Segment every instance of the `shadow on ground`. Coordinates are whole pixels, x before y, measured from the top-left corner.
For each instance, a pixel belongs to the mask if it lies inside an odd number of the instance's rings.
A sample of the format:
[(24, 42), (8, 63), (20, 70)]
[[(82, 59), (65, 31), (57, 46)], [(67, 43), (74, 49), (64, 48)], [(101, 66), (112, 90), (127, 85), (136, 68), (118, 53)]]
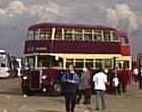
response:
[(35, 112), (61, 112), (63, 111), (51, 110), (38, 110)]
[(22, 91), (18, 88), (14, 88), (10, 87), (12, 88), (7, 88), (4, 90), (0, 90), (0, 94), (13, 95), (22, 95)]

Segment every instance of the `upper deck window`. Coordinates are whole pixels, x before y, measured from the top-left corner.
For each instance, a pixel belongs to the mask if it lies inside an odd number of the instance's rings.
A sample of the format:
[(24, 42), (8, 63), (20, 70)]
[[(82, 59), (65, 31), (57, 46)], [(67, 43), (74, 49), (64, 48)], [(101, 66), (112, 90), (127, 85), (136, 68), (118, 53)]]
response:
[(39, 29), (35, 31), (34, 32), (35, 41), (36, 40), (50, 40), (51, 38), (51, 29), (49, 28), (50, 29), (43, 30)]
[(78, 29), (74, 31), (74, 39), (77, 40), (82, 40), (83, 36), (82, 31), (81, 29)]
[(94, 41), (101, 41), (102, 39), (102, 31), (100, 30), (95, 30), (94, 29), (93, 34)]
[(64, 39), (67, 40), (72, 40), (73, 35), (72, 34), (72, 29), (67, 28), (69, 29), (64, 29)]
[(127, 45), (128, 43), (128, 38), (126, 37), (121, 37), (121, 44), (123, 45)]
[(55, 40), (62, 40), (62, 29), (61, 28), (57, 28), (55, 32)]
[(103, 32), (104, 38), (105, 43), (106, 42), (110, 42), (111, 40), (111, 36), (110, 31), (107, 31), (107, 30)]
[(34, 31), (35, 40), (40, 40), (40, 30), (35, 30), (37, 31)]
[(44, 32), (40, 32), (40, 40), (45, 40), (46, 38), (45, 33)]
[(113, 41), (119, 41), (118, 36), (116, 32), (112, 32), (112, 37)]
[(34, 32), (32, 31), (28, 31), (27, 38), (28, 36), (28, 40), (34, 40)]
[[(31, 40), (61, 40), (78, 41), (92, 41), (109, 42), (117, 42), (119, 41), (120, 43), (119, 35), (116, 31), (109, 29), (97, 28), (97, 27), (92, 28), (82, 27), (83, 28), (79, 27), (72, 27), (74, 26), (70, 27), (56, 26), (54, 28), (50, 26), (45, 28), (34, 29), (34, 31), (31, 31), (31, 29), (28, 33), (28, 39)], [(129, 42), (126, 42), (129, 40), (125, 40), (125, 44)], [(122, 43), (124, 43), (123, 41)]]
[(92, 30), (90, 29), (86, 30), (85, 28), (84, 33), (84, 40), (87, 41), (92, 41)]
[(44, 31), (40, 31), (40, 37), (39, 35), (40, 40), (46, 40), (50, 39), (51, 36), (49, 36), (49, 32)]

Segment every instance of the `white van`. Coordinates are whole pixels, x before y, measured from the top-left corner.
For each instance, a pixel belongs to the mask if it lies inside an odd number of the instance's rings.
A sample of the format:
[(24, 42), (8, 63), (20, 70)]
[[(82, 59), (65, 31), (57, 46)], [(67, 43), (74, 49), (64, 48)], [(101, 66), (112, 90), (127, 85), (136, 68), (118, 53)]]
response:
[(9, 53), (4, 50), (0, 50), (0, 78), (6, 78), (11, 76), (12, 75), (11, 70), (11, 65)]

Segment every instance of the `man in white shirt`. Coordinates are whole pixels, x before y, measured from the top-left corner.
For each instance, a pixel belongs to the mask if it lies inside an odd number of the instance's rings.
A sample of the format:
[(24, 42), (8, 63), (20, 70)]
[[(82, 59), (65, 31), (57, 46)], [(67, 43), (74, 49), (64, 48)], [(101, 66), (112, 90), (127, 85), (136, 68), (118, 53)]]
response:
[(120, 94), (120, 87), (119, 78), (117, 72), (117, 70), (114, 70), (113, 76), (114, 75), (112, 80), (113, 84), (114, 91), (115, 95)]
[(102, 109), (105, 109), (106, 107), (104, 97), (104, 93), (106, 89), (107, 79), (107, 75), (103, 72), (104, 71), (100, 69), (99, 71), (98, 69), (98, 72), (94, 74), (93, 79), (94, 84), (94, 88), (96, 92), (96, 110), (99, 110), (99, 102), (100, 100), (99, 99), (101, 98)]

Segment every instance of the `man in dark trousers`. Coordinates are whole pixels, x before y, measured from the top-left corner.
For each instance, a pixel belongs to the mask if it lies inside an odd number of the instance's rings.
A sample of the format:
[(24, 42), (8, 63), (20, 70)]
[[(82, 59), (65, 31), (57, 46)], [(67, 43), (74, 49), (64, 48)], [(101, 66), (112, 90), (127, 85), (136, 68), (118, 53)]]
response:
[(78, 88), (78, 87), (80, 80), (78, 75), (75, 71), (73, 65), (69, 65), (69, 70), (63, 74), (62, 79), (61, 77), (63, 84), (62, 82), (63, 86), (63, 91), (65, 99), (66, 108), (66, 112), (74, 112), (76, 103), (76, 96)]
[(91, 73), (89, 69), (90, 68), (85, 67), (87, 68), (83, 68), (83, 71), (80, 78), (79, 91), (77, 101), (78, 105), (79, 104), (83, 94), (84, 98), (83, 104), (90, 104), (91, 102)]

